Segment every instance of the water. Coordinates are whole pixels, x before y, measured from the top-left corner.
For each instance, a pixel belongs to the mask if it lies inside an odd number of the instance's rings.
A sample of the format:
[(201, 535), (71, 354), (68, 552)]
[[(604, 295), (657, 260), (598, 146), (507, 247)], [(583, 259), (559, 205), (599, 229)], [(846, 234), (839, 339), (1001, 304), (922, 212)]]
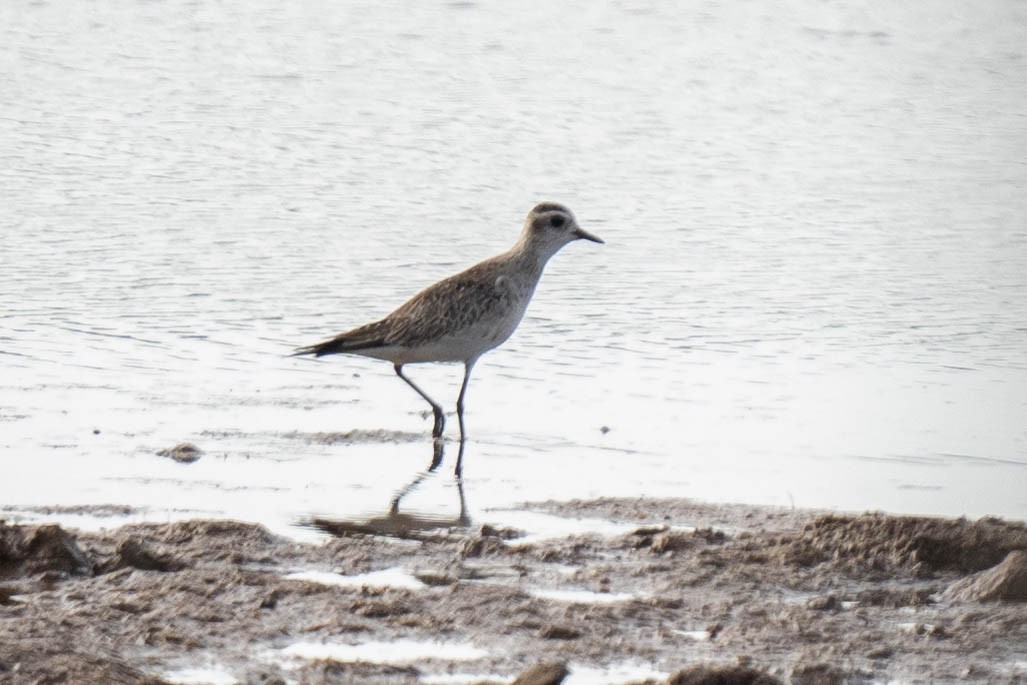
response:
[[(863, 9), (836, 2), (653, 4), (611, 1), (561, 4), (151, 3), (5, 3), (0, 11), (0, 451), (0, 503), (15, 515), (96, 523), (74, 506), (104, 504), (134, 506), (128, 519), (226, 515), (263, 521), (280, 530), (312, 514), (341, 518), (386, 511), (391, 496), (431, 460), (425, 407), (384, 362), (338, 357), (316, 362), (285, 356), (294, 348), (385, 314), (422, 286), (510, 246), (528, 209), (541, 198), (565, 202), (607, 245), (573, 244), (553, 259), (520, 330), (476, 367), (468, 395), (467, 503), (472, 519), (528, 499), (660, 495), (840, 509), (1027, 518), (1027, 123), (1027, 9), (1020, 3), (913, 2)], [(409, 496), (411, 510), (457, 515), (456, 489), (440, 475)], [(452, 408), (460, 382), (459, 366), (410, 367), (417, 382)], [(195, 465), (178, 464), (153, 454), (184, 440), (207, 451)], [(328, 444), (312, 434), (357, 429), (366, 438)]]

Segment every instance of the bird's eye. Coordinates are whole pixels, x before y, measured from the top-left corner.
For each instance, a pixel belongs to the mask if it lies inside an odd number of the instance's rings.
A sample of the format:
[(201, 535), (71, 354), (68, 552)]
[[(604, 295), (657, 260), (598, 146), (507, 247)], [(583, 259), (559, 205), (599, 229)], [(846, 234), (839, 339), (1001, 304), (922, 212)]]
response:
[(561, 215), (554, 215), (550, 221), (551, 225), (555, 228), (561, 228), (565, 223), (565, 218)]

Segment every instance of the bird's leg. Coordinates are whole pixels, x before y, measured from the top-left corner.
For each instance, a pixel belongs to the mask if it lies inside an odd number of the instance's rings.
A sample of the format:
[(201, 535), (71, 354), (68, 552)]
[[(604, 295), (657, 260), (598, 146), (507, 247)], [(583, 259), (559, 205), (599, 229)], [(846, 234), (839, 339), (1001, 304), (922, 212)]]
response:
[(399, 508), (402, 498), (406, 496), (409, 492), (418, 487), (423, 480), (429, 475), (429, 471), (418, 473), (415, 479), (399, 490), (394, 496), (391, 502), (389, 511), (390, 515), (395, 515), (399, 514)]
[(398, 364), (394, 366), (396, 374), (403, 380), (431, 405), (434, 413), (434, 424), (432, 434), (433, 438), (441, 438), (444, 429), (445, 419), (443, 409), (422, 390), (407, 377), (402, 372), (402, 365)]
[(472, 359), (465, 364), (465, 372), (461, 388), (457, 402), (457, 411), (460, 433), (459, 451), (455, 469), (455, 475), (459, 480), (462, 476), (462, 460), (466, 436), (464, 420), (464, 400), (472, 368), (475, 360)]
[(457, 478), (456, 483), (458, 491), (460, 506), (460, 511), (458, 521), (459, 525), (464, 526), (469, 526), (471, 522), (470, 518), (467, 513), (466, 499), (465, 498), (462, 479)]
[[(399, 511), (400, 502), (407, 494), (419, 486), (421, 482), (436, 470), (442, 461), (444, 453), (444, 445), (442, 439), (437, 439), (433, 441), (433, 459), (429, 467), (426, 471), (421, 472), (409, 483), (398, 491), (394, 496), (390, 503), (390, 515), (397, 515)], [(466, 514), (462, 505), (461, 514), (463, 518)]]
[(444, 442), (440, 439), (433, 439), (433, 458), (426, 472), (434, 472), (442, 462), (444, 454)]

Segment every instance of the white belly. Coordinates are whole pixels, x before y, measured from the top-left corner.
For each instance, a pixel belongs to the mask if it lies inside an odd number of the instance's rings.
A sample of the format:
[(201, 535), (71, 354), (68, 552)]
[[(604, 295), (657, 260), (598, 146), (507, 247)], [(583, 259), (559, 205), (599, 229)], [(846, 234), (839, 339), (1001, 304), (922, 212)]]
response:
[(523, 317), (527, 303), (526, 299), (522, 306), (516, 306), (507, 311), (501, 318), (486, 319), (448, 335), (444, 334), (434, 339), (425, 341), (415, 347), (391, 346), (362, 350), (357, 353), (369, 357), (388, 360), (396, 364), (435, 362), (467, 362), (500, 345), (510, 337)]

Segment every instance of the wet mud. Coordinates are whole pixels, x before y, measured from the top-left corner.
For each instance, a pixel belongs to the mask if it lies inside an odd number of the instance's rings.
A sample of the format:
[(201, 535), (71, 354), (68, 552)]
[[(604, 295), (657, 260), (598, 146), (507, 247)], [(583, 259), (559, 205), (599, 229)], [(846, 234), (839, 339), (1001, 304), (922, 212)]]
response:
[[(1027, 526), (1009, 521), (828, 514), (737, 506), (710, 506), (684, 500), (600, 500), (525, 505), (551, 514), (629, 522), (629, 532), (613, 536), (587, 535), (534, 540), (513, 529), (444, 524), (391, 530), (327, 521), (309, 522), (333, 534), (317, 545), (274, 536), (256, 524), (210, 520), (128, 525), (95, 534), (46, 526), (0, 524), (0, 683), (126, 683), (205, 682), (266, 683), (556, 682), (590, 672), (597, 682), (819, 684), (889, 682), (1027, 682)], [(613, 677), (630, 665), (636, 675)]]

